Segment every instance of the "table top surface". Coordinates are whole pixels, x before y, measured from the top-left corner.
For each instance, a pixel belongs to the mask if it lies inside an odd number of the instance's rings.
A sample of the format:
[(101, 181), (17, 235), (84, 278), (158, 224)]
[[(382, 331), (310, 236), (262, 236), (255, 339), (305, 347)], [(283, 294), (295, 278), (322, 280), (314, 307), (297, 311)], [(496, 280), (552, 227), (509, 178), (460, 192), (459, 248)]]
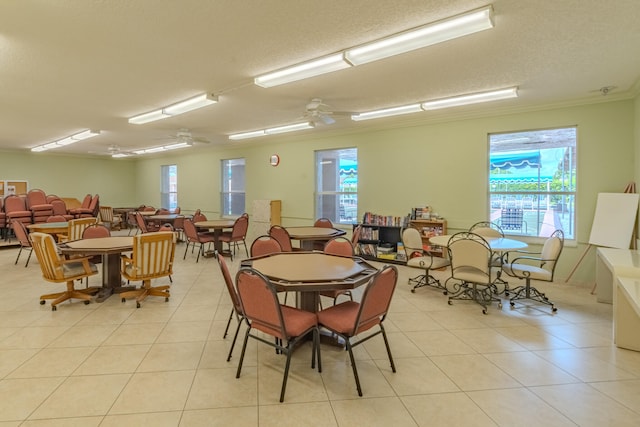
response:
[(242, 266), (250, 266), (268, 277), (279, 289), (293, 291), (311, 291), (352, 289), (365, 283), (379, 270), (358, 257), (343, 257), (316, 252), (284, 252), (269, 255), (262, 257), (252, 258), (242, 261)]
[(216, 220), (212, 220), (200, 221), (193, 224), (199, 228), (230, 228), (234, 226), (235, 221), (226, 219), (220, 219)]
[[(528, 247), (527, 243), (515, 239), (505, 238), (495, 238), (485, 237), (485, 239), (489, 245), (492, 250), (497, 251), (504, 251), (524, 249)], [(442, 235), (440, 236), (434, 236), (429, 238), (429, 242), (434, 245), (446, 247), (452, 235)]]
[(330, 239), (334, 237), (345, 235), (346, 231), (333, 228), (320, 227), (308, 226), (301, 226), (299, 227), (286, 227), (286, 229), (292, 239), (300, 240), (309, 239)]
[(185, 216), (181, 214), (166, 214), (162, 215), (151, 215), (147, 217), (148, 219), (157, 220), (172, 220), (180, 218), (184, 218)]
[(35, 230), (42, 229), (52, 229), (65, 228), (65, 230), (68, 226), (68, 222), (52, 222), (48, 223), (47, 222), (43, 223), (31, 224), (27, 225), (27, 228), (33, 231)]
[(134, 236), (112, 236), (110, 237), (104, 237), (78, 240), (67, 242), (59, 245), (59, 247), (62, 252), (95, 251), (101, 252), (110, 251), (129, 250), (133, 248), (133, 244)]

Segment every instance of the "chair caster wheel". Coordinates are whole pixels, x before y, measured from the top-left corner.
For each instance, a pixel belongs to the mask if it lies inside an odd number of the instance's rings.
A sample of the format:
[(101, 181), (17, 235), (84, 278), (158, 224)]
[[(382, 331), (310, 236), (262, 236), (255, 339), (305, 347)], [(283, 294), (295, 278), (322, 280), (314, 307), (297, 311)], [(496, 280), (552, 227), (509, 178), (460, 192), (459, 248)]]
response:
[(89, 305), (91, 303), (89, 302), (91, 301), (88, 300), (84, 301), (85, 306), (86, 305)]
[(512, 308), (516, 305), (515, 304), (514, 302), (510, 302), (511, 309)]
[(498, 303), (497, 307), (500, 309), (502, 309), (502, 307), (503, 307), (501, 303)]
[(126, 302), (126, 298), (121, 298), (121, 302), (124, 303)]
[(47, 302), (45, 300), (40, 300), (40, 305), (43, 305)]
[(165, 302), (168, 302), (169, 301), (169, 297), (165, 297)]
[(487, 314), (487, 310), (485, 309), (483, 309), (482, 312), (485, 316)]
[(136, 302), (136, 308), (140, 308), (141, 306), (139, 302)]
[(52, 311), (57, 311), (57, 307), (56, 306), (52, 306)]
[(450, 300), (446, 301), (448, 302), (448, 305), (452, 305), (452, 301)]
[(556, 313), (557, 312), (557, 308), (552, 306), (552, 313)]
[(415, 289), (411, 289), (411, 293), (415, 293), (416, 292)]

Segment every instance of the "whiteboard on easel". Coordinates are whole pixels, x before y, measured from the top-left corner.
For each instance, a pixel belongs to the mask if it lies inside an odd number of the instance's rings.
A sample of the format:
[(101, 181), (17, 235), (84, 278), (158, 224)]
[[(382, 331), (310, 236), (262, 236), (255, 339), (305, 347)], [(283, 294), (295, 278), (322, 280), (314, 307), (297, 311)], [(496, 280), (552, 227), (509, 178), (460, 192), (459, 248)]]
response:
[(589, 244), (600, 246), (624, 249), (629, 249), (637, 214), (639, 198), (639, 194), (629, 193), (599, 193), (598, 196), (596, 209), (589, 240)]

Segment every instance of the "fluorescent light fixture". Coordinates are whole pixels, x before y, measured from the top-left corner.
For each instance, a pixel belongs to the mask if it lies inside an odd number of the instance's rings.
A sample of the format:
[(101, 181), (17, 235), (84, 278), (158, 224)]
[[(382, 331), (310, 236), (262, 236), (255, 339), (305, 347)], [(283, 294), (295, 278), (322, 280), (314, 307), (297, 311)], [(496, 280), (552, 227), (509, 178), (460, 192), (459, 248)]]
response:
[(161, 109), (164, 114), (172, 115), (176, 115), (180, 114), (207, 106), (218, 102), (218, 98), (210, 94), (205, 93), (177, 103)]
[(259, 86), (267, 88), (331, 72), (336, 71), (350, 67), (349, 63), (345, 62), (343, 53), (338, 53), (289, 67), (270, 73), (259, 76), (254, 79), (254, 83)]
[(129, 157), (132, 155), (130, 154), (122, 153), (112, 154), (112, 158), (122, 158)]
[(87, 130), (73, 135), (70, 137), (75, 140), (82, 140), (90, 138), (96, 136), (100, 134), (100, 131)]
[(366, 44), (346, 50), (344, 54), (345, 59), (354, 66), (378, 60), (435, 44), (488, 29), (494, 26), (492, 18), (492, 5), (429, 24)]
[(162, 147), (166, 150), (170, 150), (188, 147), (192, 146), (192, 144), (187, 142), (181, 142), (183, 143), (178, 143), (170, 145), (164, 146)]
[[(176, 149), (183, 148), (192, 146), (192, 144), (187, 142), (177, 143), (168, 145), (149, 148), (145, 149), (135, 150), (132, 152), (139, 155), (161, 152)], [(119, 156), (121, 157), (127, 157), (126, 156)]]
[(258, 137), (266, 135), (265, 130), (257, 130), (259, 131), (254, 131), (235, 134), (229, 135), (229, 139), (234, 140), (238, 140), (251, 138)]
[(311, 122), (303, 122), (294, 124), (271, 128), (265, 129), (265, 133), (268, 135), (272, 134), (276, 134), (295, 131), (314, 128), (316, 126)]
[(359, 121), (379, 118), (400, 115), (414, 113), (423, 111), (420, 103), (409, 105), (389, 108), (356, 114), (352, 115), (351, 119), (355, 121)]
[(153, 111), (129, 118), (128, 122), (132, 124), (142, 124), (163, 119), (170, 117), (170, 115), (164, 113), (162, 109)]
[(432, 110), (451, 107), (497, 100), (513, 98), (518, 96), (517, 87), (513, 87), (511, 88), (503, 89), (479, 93), (451, 97), (422, 103), (422, 108), (425, 110)]
[(38, 146), (31, 149), (31, 151), (35, 152), (39, 152), (64, 146), (72, 144), (85, 139), (100, 135), (100, 131), (88, 130), (83, 131), (56, 141)]

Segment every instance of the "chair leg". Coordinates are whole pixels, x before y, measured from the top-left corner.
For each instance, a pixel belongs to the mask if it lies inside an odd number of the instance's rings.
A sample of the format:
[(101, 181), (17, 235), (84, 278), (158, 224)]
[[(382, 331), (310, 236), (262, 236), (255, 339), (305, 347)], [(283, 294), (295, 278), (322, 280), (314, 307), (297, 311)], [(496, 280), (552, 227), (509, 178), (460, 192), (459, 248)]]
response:
[(386, 332), (381, 322), (379, 325), (381, 330), (388, 356), (392, 370), (395, 374), (396, 370), (395, 365), (393, 360), (389, 344), (387, 337)]
[(353, 372), (358, 394), (361, 398), (362, 396), (362, 392), (358, 374), (354, 356), (353, 353), (352, 346), (348, 337), (342, 337), (345, 338), (346, 344), (346, 348), (349, 353), (350, 360), (352, 367)]
[(285, 367), (282, 384), (280, 398), (279, 402), (283, 402), (286, 389), (286, 387), (290, 365), (292, 349), (291, 348), (291, 343), (289, 342), (286, 349), (287, 357)]
[(23, 248), (24, 247), (20, 246), (18, 254), (16, 259), (14, 263), (14, 265), (17, 265), (19, 259)]
[(235, 345), (238, 335), (242, 323), (242, 319), (238, 319), (238, 323), (231, 345), (227, 359), (227, 363), (231, 359), (233, 350), (235, 346)]
[(529, 299), (543, 304), (550, 305), (553, 313), (557, 312), (557, 308), (555, 306), (553, 302), (549, 301), (548, 297), (544, 293), (540, 292), (537, 288), (531, 286), (529, 278), (525, 278), (525, 286), (520, 286), (510, 291), (514, 293), (514, 295), (510, 300), (510, 305), (512, 309), (515, 305), (514, 301), (524, 299)]
[(34, 250), (30, 249), (29, 253), (25, 266), (25, 268), (28, 267), (28, 266), (31, 256), (33, 252), (33, 251)]
[(228, 331), (233, 315), (235, 311), (234, 307), (233, 309), (232, 307), (231, 312), (223, 335), (223, 339), (226, 338)]
[(188, 240), (187, 242), (184, 255), (183, 258), (183, 260), (186, 259), (186, 256), (190, 243)]
[(251, 328), (249, 327), (246, 332), (240, 357), (236, 374), (236, 378), (239, 378), (241, 373), (242, 366), (245, 354)]

